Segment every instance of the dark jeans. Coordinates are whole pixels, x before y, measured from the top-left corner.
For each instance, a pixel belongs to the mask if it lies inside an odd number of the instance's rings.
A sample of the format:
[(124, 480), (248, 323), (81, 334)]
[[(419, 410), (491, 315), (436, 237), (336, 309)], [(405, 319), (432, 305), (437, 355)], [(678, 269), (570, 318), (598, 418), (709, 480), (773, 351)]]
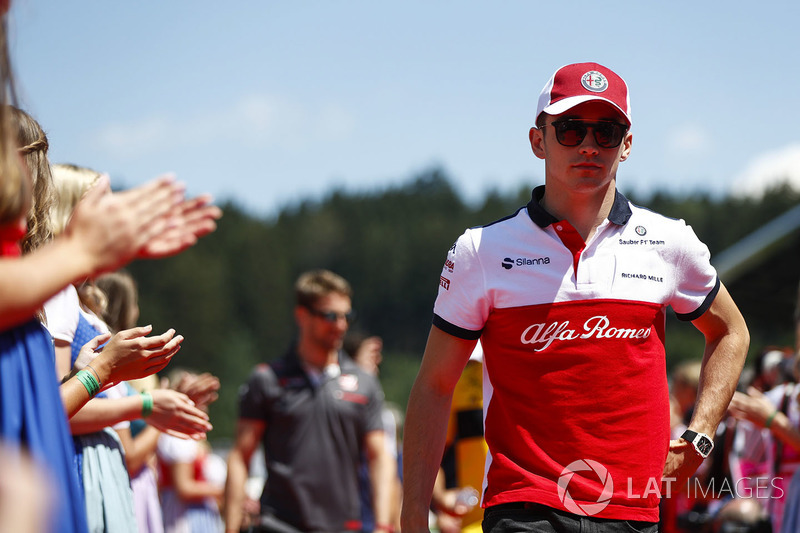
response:
[[(303, 532), (299, 529), (270, 515), (262, 515), (259, 520), (259, 523), (249, 528), (240, 530), (240, 533), (301, 533)], [(361, 530), (349, 530), (348, 531), (344, 531), (341, 533), (359, 533)]]
[(486, 508), (482, 525), (484, 533), (517, 532), (568, 533), (658, 533), (658, 523), (649, 522), (605, 519), (591, 517), (583, 517), (538, 504), (530, 503), (512, 503), (493, 506)]
[(300, 533), (300, 530), (291, 525), (280, 520), (270, 515), (262, 515), (259, 520), (259, 523), (246, 530), (242, 530), (242, 533)]

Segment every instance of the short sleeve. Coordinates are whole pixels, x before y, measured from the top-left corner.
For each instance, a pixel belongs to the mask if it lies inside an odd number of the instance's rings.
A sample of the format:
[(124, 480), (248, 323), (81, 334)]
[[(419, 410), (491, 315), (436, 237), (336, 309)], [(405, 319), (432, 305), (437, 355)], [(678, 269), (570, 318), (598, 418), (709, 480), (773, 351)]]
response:
[(398, 455), (397, 440), (397, 421), (394, 414), (391, 410), (384, 408), (382, 411), (382, 420), (383, 428), (386, 438), (386, 445), (391, 455), (396, 459)]
[(193, 463), (197, 456), (200, 450), (198, 442), (190, 439), (182, 439), (169, 435), (163, 434), (159, 436), (157, 447), (157, 452), (160, 460), (168, 464), (183, 463)]
[(384, 393), (377, 380), (371, 376), (367, 377), (374, 382), (371, 388), (371, 392), (369, 401), (366, 406), (364, 429), (367, 432), (378, 430), (384, 431), (384, 423), (382, 415), (384, 404)]
[(60, 340), (71, 344), (73, 340), (78, 325), (80, 304), (77, 291), (74, 286), (68, 285), (44, 304), (44, 308), (46, 321), (46, 327), (54, 339)]
[(279, 394), (280, 388), (273, 370), (267, 365), (259, 365), (253, 372), (246, 383), (239, 388), (239, 414), (240, 418), (269, 422), (269, 414), (273, 401)]
[(710, 259), (711, 255), (706, 245), (697, 237), (692, 228), (681, 221), (683, 234), (678, 241), (681, 246), (675, 276), (676, 283), (675, 290), (670, 304), (679, 319), (686, 321), (691, 321), (701, 316), (711, 305), (719, 289), (720, 284), (716, 270), (711, 264)]
[(489, 314), (490, 306), (486, 289), (485, 277), (478, 252), (481, 233), (480, 227), (466, 230), (449, 250), (440, 278), (438, 294), (434, 306), (434, 325), (451, 335), (466, 339), (478, 339)]

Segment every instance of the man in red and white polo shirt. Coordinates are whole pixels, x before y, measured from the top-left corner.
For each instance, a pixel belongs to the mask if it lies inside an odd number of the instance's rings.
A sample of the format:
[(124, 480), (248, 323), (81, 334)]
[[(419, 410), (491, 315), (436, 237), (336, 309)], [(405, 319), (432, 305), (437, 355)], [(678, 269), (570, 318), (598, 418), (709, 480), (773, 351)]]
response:
[[(711, 438), (734, 392), (750, 339), (743, 318), (710, 263), (709, 250), (683, 221), (670, 219), (634, 205), (616, 190), (617, 166), (629, 156), (632, 144), (630, 104), (627, 85), (616, 73), (597, 63), (580, 63), (559, 68), (540, 94), (535, 125), (528, 134), (534, 155), (545, 161), (545, 185), (534, 189), (530, 202), (512, 215), (488, 225), (467, 230), (450, 249), (442, 272), (433, 322), (420, 371), (410, 397), (405, 428), (403, 533), (426, 530), (431, 491), (442, 451), (452, 390), (479, 337), (484, 349), (484, 425), (488, 448), (483, 491), (484, 531), (616, 531), (625, 526), (638, 531), (656, 531), (663, 477), (675, 489), (691, 475), (714, 446)], [(664, 345), (666, 307), (670, 305), (680, 319), (691, 321), (705, 335), (706, 343), (697, 405), (688, 430), (680, 440), (669, 441), (669, 408)]]

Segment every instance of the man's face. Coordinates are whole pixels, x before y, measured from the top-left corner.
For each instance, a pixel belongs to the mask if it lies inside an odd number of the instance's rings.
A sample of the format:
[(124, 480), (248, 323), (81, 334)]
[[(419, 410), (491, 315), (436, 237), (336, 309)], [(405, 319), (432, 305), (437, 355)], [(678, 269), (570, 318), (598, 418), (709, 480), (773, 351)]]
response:
[(609, 104), (599, 101), (590, 101), (576, 106), (561, 115), (548, 116), (543, 129), (531, 129), (530, 136), (531, 147), (536, 156), (545, 160), (546, 182), (549, 191), (556, 189), (566, 192), (591, 192), (607, 188), (615, 178), (618, 164), (629, 156), (632, 142), (632, 134), (627, 131), (618, 147), (604, 147), (598, 144), (594, 129), (590, 125), (582, 141), (575, 146), (564, 146), (557, 140), (554, 122), (572, 119), (577, 121), (596, 122), (612, 121), (623, 125), (628, 123), (622, 113)]
[(339, 350), (349, 326), (347, 318), (351, 312), (351, 299), (343, 294), (332, 293), (322, 297), (308, 309), (303, 307), (298, 307), (297, 316), (301, 334), (309, 341), (325, 351)]

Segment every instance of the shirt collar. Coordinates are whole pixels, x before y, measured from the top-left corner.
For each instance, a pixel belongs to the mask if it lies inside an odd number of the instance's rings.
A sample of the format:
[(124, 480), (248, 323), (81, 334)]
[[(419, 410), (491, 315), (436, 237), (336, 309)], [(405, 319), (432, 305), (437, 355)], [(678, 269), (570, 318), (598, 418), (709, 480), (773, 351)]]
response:
[(301, 362), (301, 364), (308, 378), (315, 386), (319, 386), (329, 380), (334, 379), (340, 376), (342, 372), (339, 363), (328, 364), (324, 369), (320, 370), (310, 365)]
[[(539, 227), (544, 228), (551, 224), (560, 221), (541, 206), (540, 202), (544, 195), (545, 186), (541, 185), (533, 189), (530, 202), (527, 205), (527, 211), (532, 221)], [(632, 215), (628, 199), (616, 189), (615, 196), (613, 204), (608, 216), (608, 220), (613, 223), (621, 226), (626, 224)]]
[(327, 366), (321, 371), (303, 362), (297, 352), (297, 343), (294, 341), (284, 356), (285, 361), (294, 372), (304, 374), (309, 381), (316, 387), (328, 380), (333, 379), (344, 373), (352, 372), (353, 362), (349, 359), (344, 351), (339, 350), (338, 355), (338, 362)]

